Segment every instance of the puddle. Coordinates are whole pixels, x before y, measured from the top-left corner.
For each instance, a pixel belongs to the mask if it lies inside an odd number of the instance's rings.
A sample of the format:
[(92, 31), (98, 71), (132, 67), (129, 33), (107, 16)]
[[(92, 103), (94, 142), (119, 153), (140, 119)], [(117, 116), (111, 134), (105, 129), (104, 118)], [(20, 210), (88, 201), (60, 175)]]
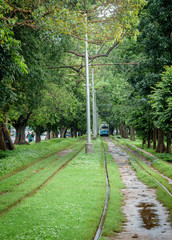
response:
[(126, 221), (123, 227), (123, 231), (109, 238), (112, 240), (120, 239), (125, 240), (131, 240), (134, 238), (141, 240), (172, 240), (172, 228), (168, 219), (169, 217), (167, 209), (159, 202), (156, 199), (156, 190), (149, 188), (138, 179), (135, 172), (131, 167), (128, 160), (129, 156), (126, 154), (117, 146), (109, 140), (106, 140), (108, 144), (109, 150), (114, 159), (115, 163), (119, 165), (119, 170), (122, 181), (125, 185), (125, 188), (121, 190), (124, 199), (124, 203), (122, 209), (124, 215), (126, 219)]
[(150, 229), (156, 227), (160, 225), (159, 222), (159, 220), (158, 216), (157, 211), (155, 208), (155, 204), (151, 203), (140, 203), (140, 204), (136, 206), (140, 208), (139, 211), (141, 217), (143, 222), (142, 227), (143, 227), (149, 230)]

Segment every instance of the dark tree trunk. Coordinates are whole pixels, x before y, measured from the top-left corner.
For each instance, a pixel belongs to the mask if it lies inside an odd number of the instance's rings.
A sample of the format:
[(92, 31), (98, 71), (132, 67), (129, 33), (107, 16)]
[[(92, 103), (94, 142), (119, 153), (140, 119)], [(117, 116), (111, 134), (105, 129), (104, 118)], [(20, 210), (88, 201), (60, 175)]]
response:
[(16, 128), (16, 131), (15, 142), (13, 143), (18, 144), (28, 144), (28, 143), (25, 139), (25, 130), (26, 124), (25, 124), (22, 126), (23, 125), (17, 126), (16, 127), (14, 126)]
[(74, 130), (74, 136), (76, 139), (77, 136), (77, 132), (75, 128)]
[(130, 139), (131, 141), (135, 141), (135, 138), (134, 131), (133, 127), (130, 126)]
[(116, 135), (118, 135), (118, 127), (116, 127)]
[(125, 123), (122, 123), (121, 128), (121, 136), (124, 138), (128, 138), (127, 132), (126, 128)]
[(37, 143), (41, 142), (41, 132), (36, 131), (36, 136), (35, 143)]
[(146, 144), (146, 139), (142, 139), (142, 146), (144, 149), (144, 145)]
[(162, 129), (160, 129), (162, 128), (158, 129), (158, 145), (156, 149), (156, 152), (161, 153), (165, 152), (166, 150), (164, 142), (164, 134)]
[(37, 126), (35, 132), (36, 134), (35, 143), (37, 143), (41, 142), (41, 134), (46, 130), (41, 126)]
[(169, 131), (167, 131), (167, 153), (171, 154), (171, 132)]
[(149, 129), (147, 139), (148, 144), (147, 147), (150, 148), (151, 148), (151, 131)]
[(153, 149), (157, 149), (156, 148), (157, 134), (157, 129), (158, 128), (154, 127), (153, 134)]
[(18, 144), (28, 144), (28, 143), (25, 139), (25, 130), (27, 122), (29, 118), (30, 114), (29, 113), (26, 117), (22, 115), (18, 118), (18, 120), (13, 123), (14, 128), (15, 127), (16, 131), (15, 142), (13, 143)]
[(60, 138), (66, 138), (66, 135), (67, 127), (60, 127)]
[(73, 128), (71, 128), (70, 133), (70, 137), (73, 138), (74, 136), (74, 132)]
[(8, 150), (6, 149), (10, 150), (14, 150), (15, 148), (13, 143), (11, 139), (8, 131), (4, 123), (3, 122), (0, 126), (0, 149), (4, 151)]
[(109, 134), (112, 135), (113, 135), (114, 129), (114, 127), (110, 127), (109, 130)]

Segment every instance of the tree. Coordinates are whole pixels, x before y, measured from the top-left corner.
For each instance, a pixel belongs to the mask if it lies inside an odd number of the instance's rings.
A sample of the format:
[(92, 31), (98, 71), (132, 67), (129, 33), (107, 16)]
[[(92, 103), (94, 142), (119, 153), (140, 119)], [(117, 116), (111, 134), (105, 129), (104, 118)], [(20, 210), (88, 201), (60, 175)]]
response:
[[(140, 99), (146, 99), (146, 109), (149, 109), (149, 119), (148, 124), (154, 128), (153, 124), (154, 122), (153, 113), (150, 107), (149, 99), (152, 89), (157, 83), (161, 81), (161, 75), (164, 70), (164, 66), (171, 65), (172, 58), (171, 43), (172, 20), (171, 15), (172, 4), (171, 1), (161, 0), (149, 0), (148, 3), (141, 12), (140, 17), (138, 43), (142, 52), (142, 59), (140, 59), (139, 64), (136, 68), (132, 73), (129, 80), (133, 86), (137, 95), (140, 95)], [(158, 140), (159, 142), (158, 146), (162, 145), (161, 152), (165, 151), (163, 139), (163, 134), (160, 128)]]
[(28, 74), (24, 76), (20, 76), (16, 77), (16, 81), (14, 82), (13, 87), (15, 89), (16, 99), (11, 107), (8, 115), (11, 123), (16, 129), (16, 135), (15, 144), (22, 144), (27, 143), (25, 140), (25, 128), (27, 124), (29, 118), (34, 110), (34, 109), (38, 109), (41, 103), (43, 95), (43, 89), (45, 89), (48, 82), (57, 81), (57, 75), (52, 77), (52, 73), (47, 68), (47, 62), (59, 62), (64, 48), (64, 41), (59, 41), (59, 37), (58, 35), (54, 41), (45, 37), (43, 32), (35, 32), (31, 29), (25, 28), (19, 29), (15, 29), (16, 34), (16, 38), (20, 39), (22, 43), (22, 54), (24, 57), (28, 67)]
[[(1, 0), (2, 10), (3, 13), (0, 15), (0, 19), (3, 27), (11, 30), (11, 34), (13, 34), (15, 28), (19, 30), (27, 28), (36, 31), (43, 31), (46, 36), (54, 39), (55, 32), (64, 33), (78, 39), (85, 41), (85, 32), (90, 32), (88, 42), (100, 45), (99, 53), (95, 56), (95, 55), (88, 57), (92, 60), (104, 56), (108, 56), (111, 51), (118, 45), (121, 38), (131, 32), (131, 24), (137, 20), (135, 17), (138, 13), (140, 6), (136, 0), (130, 0), (129, 2), (124, 0), (119, 3), (118, 1), (83, 1), (47, 1), (49, 2), (40, 1), (34, 2), (30, 0), (25, 1), (23, 0), (15, 2), (11, 0)], [(107, 41), (113, 41), (113, 44), (108, 49), (105, 54), (101, 52)], [(81, 55), (75, 52), (69, 52), (82, 57), (82, 53)], [(140, 4), (146, 1), (140, 0)], [(10, 96), (14, 93), (13, 89)], [(87, 15), (87, 21), (86, 19), (85, 12)], [(114, 32), (116, 40), (114, 40)], [(12, 59), (11, 55), (9, 59)]]
[[(151, 95), (150, 95), (153, 111), (154, 109), (155, 123), (156, 127), (157, 127), (164, 130), (167, 134), (167, 153), (171, 153), (171, 143), (172, 123), (172, 66), (168, 67), (165, 67), (166, 71), (162, 73), (162, 80), (158, 83), (156, 85), (153, 90)], [(160, 147), (159, 145), (157, 149), (158, 152), (161, 152), (165, 149), (161, 149), (163, 148), (162, 142)]]

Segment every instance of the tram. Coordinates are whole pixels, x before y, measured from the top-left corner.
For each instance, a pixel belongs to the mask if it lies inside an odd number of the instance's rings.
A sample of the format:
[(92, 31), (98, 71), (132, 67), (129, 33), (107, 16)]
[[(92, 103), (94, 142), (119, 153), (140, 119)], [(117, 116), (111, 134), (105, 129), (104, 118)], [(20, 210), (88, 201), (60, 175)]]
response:
[(101, 124), (99, 129), (100, 133), (100, 136), (109, 136), (109, 124), (105, 123)]

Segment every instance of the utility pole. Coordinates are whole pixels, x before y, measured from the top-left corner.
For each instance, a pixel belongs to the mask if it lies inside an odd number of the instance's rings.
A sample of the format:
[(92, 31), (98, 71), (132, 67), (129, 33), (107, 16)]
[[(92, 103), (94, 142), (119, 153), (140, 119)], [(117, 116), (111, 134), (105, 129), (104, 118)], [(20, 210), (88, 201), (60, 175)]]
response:
[[(93, 146), (91, 142), (91, 134), (90, 117), (90, 91), (89, 86), (90, 88), (89, 81), (89, 71), (88, 54), (88, 45), (87, 38), (88, 40), (87, 34), (86, 32), (85, 50), (85, 64), (86, 80), (86, 97), (87, 113), (87, 143), (85, 145), (85, 153), (92, 153), (93, 151)], [(87, 14), (86, 16), (86, 22), (87, 20)]]
[(93, 113), (93, 139), (96, 139), (97, 137), (97, 131), (96, 127), (97, 129), (96, 124), (97, 126), (96, 121), (96, 101), (95, 97), (94, 82), (94, 69), (92, 66), (92, 99)]

